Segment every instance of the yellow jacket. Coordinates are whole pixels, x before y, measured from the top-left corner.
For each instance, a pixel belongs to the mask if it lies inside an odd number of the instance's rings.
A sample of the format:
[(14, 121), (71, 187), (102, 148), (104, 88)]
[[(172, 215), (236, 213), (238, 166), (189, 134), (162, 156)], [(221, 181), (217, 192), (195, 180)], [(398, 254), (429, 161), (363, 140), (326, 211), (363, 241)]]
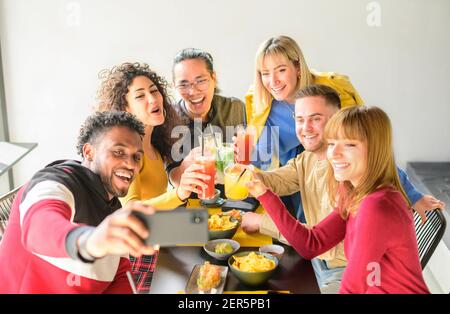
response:
[(165, 173), (164, 163), (159, 153), (157, 153), (157, 159), (153, 160), (148, 159), (145, 155), (142, 159), (141, 169), (132, 182), (126, 196), (120, 199), (121, 203), (123, 205), (132, 200), (139, 200), (148, 205), (153, 205), (158, 210), (168, 210), (173, 209), (183, 204), (183, 203), (178, 197), (175, 189), (167, 190), (168, 184), (168, 180), (166, 172)]
[[(331, 72), (315, 72), (311, 71), (314, 80), (314, 84), (322, 84), (333, 88), (338, 92), (341, 102), (342, 108), (355, 105), (362, 105), (363, 101), (351, 83), (347, 76)], [(271, 104), (264, 108), (260, 108), (262, 104), (253, 104), (254, 87), (252, 85), (245, 96), (245, 100), (247, 123), (249, 125), (255, 126), (257, 131), (257, 137), (258, 139), (268, 118), (271, 108)]]

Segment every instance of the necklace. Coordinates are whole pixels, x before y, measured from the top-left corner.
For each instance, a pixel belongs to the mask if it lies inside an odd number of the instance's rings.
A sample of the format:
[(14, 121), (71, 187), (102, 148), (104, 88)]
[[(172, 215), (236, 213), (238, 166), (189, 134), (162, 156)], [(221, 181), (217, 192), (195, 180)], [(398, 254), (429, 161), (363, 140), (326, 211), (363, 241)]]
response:
[(285, 106), (288, 110), (289, 111), (289, 115), (295, 120), (295, 105), (292, 105), (288, 103), (286, 103)]

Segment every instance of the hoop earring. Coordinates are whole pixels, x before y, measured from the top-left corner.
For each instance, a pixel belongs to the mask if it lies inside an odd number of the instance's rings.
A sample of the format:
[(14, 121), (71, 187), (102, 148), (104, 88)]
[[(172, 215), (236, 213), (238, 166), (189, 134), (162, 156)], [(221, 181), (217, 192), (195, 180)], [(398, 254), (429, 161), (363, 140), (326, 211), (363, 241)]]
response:
[(165, 108), (163, 106), (163, 115), (165, 119), (167, 115), (166, 112)]

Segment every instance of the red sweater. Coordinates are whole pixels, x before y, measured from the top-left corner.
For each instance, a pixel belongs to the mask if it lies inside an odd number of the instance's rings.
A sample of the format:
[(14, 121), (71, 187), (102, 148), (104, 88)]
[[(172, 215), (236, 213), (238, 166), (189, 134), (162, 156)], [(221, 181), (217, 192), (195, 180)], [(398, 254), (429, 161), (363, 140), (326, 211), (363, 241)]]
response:
[(96, 226), (107, 215), (116, 210), (120, 204), (116, 198), (109, 206), (106, 192), (99, 177), (84, 167), (76, 163), (66, 163), (43, 169), (34, 176), (31, 181), (18, 192), (13, 204), (7, 228), (0, 245), (0, 293), (61, 293), (65, 294), (80, 293), (131, 293), (131, 288), (125, 273), (132, 269), (128, 257), (114, 256), (107, 256), (92, 263), (85, 263), (70, 256), (67, 238), (69, 233), (84, 225)]
[(382, 188), (370, 194), (364, 198), (359, 207), (356, 215), (350, 215), (347, 220), (343, 220), (337, 211), (333, 211), (327, 218), (311, 229), (304, 226), (289, 214), (279, 197), (269, 190), (258, 198), (275, 223), (282, 234), (301, 256), (311, 259), (332, 248), (344, 239), (344, 246), (348, 264), (344, 272), (340, 289), (340, 293), (430, 293), (423, 279), (414, 228), (412, 215), (400, 193), (390, 188)]

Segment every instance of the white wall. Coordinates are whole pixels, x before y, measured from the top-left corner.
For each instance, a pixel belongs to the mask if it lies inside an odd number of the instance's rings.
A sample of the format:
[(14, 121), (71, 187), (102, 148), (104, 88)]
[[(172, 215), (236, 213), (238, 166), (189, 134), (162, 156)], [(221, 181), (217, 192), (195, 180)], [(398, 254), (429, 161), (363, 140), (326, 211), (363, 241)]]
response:
[(101, 69), (125, 61), (145, 61), (170, 80), (171, 60), (177, 51), (188, 46), (207, 49), (213, 56), (223, 94), (242, 98), (253, 77), (253, 58), (259, 43), (271, 35), (284, 34), (294, 37), (300, 44), (310, 67), (324, 71), (336, 71), (349, 75), (366, 103), (379, 105), (390, 114), (395, 130), (395, 143), (398, 162), (403, 166), (408, 161), (450, 161), (450, 91), (449, 84), (450, 62), (450, 0), (391, 0), (375, 1), (381, 8), (381, 27), (370, 27), (367, 22), (369, 0), (287, 0), (283, 1), (263, 0), (174, 0), (160, 1), (138, 0), (81, 0), (77, 1), (49, 0), (0, 0), (0, 34), (5, 75), (6, 95), (12, 141), (39, 142), (39, 147), (22, 160), (15, 168), (16, 183), (23, 183), (37, 170), (52, 160), (75, 157), (75, 145), (79, 126), (91, 110), (98, 85), (97, 73)]

